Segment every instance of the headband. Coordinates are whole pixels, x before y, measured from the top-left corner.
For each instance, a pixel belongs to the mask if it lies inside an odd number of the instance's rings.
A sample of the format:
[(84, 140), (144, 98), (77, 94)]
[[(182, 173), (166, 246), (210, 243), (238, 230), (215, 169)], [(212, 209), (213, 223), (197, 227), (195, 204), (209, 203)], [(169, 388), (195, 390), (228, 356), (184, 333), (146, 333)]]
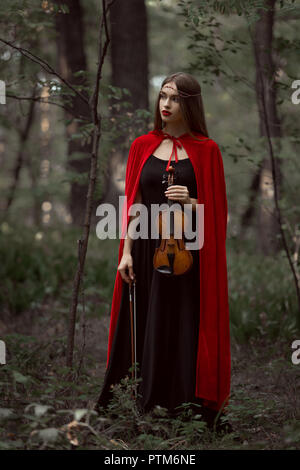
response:
[[(200, 96), (201, 94), (201, 90), (200, 93), (190, 94), (186, 92), (179, 90), (177, 90), (179, 95), (180, 96), (184, 98), (190, 97), (193, 96)], [(170, 88), (174, 90), (174, 88), (170, 86), (166, 85), (164, 85), (165, 87)]]

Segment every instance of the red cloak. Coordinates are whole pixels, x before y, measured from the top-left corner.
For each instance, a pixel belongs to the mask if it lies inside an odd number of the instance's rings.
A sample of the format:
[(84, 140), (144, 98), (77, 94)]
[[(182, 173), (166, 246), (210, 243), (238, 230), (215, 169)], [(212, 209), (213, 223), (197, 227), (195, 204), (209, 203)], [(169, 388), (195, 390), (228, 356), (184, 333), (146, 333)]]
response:
[[(177, 156), (176, 146), (183, 146), (192, 163), (197, 183), (198, 204), (204, 204), (204, 243), (199, 253), (200, 269), (200, 313), (196, 375), (196, 383), (195, 396), (204, 399), (203, 404), (218, 411), (229, 403), (231, 364), (229, 314), (226, 247), (227, 219), (227, 206), (226, 187), (222, 157), (218, 146), (212, 139), (208, 138), (197, 132), (192, 132), (200, 141), (186, 133), (176, 138), (172, 137), (173, 143), (173, 150)], [(161, 130), (155, 130), (136, 138), (130, 147), (126, 170), (125, 187), (125, 196), (127, 196), (127, 207), (125, 202), (122, 215), (122, 236), (127, 233), (127, 229), (129, 218), (128, 212), (135, 199), (136, 192), (138, 188), (141, 171), (145, 162), (167, 135)], [(123, 280), (121, 274), (117, 271), (113, 293), (108, 343), (107, 366), (108, 364), (120, 307)], [(123, 252), (124, 238), (120, 238), (118, 263), (120, 263)]]

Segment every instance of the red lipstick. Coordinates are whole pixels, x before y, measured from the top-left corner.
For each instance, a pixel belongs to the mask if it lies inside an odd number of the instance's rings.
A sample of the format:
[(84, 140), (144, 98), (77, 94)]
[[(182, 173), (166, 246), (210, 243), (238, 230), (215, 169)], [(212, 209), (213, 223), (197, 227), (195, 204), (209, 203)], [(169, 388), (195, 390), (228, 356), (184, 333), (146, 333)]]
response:
[(162, 114), (167, 116), (173, 114), (169, 112), (164, 110), (163, 109)]

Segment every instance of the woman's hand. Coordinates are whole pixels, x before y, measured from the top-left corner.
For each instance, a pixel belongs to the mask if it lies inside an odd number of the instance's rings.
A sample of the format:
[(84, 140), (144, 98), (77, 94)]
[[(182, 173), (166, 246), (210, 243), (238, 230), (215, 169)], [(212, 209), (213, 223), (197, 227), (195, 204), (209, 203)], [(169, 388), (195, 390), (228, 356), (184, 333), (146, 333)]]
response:
[(187, 204), (191, 203), (189, 192), (188, 188), (186, 186), (178, 185), (171, 185), (165, 192), (166, 197), (173, 200), (179, 200), (182, 204)]
[[(133, 259), (131, 255), (132, 254), (123, 254), (120, 263), (118, 267), (118, 271), (119, 271), (123, 280), (128, 283), (130, 282), (130, 277), (132, 280), (135, 276), (133, 270)], [(129, 275), (128, 275), (126, 271), (127, 271), (128, 269)]]

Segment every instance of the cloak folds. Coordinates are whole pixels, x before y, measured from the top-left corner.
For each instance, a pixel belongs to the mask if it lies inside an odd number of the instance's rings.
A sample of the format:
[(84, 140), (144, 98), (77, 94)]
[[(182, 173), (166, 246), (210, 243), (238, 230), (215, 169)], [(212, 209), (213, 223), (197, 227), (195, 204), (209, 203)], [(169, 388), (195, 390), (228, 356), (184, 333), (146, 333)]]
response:
[[(231, 365), (227, 269), (226, 250), (227, 218), (227, 206), (226, 187), (222, 157), (218, 146), (213, 140), (202, 135), (197, 132), (193, 133), (200, 141), (196, 140), (187, 133), (173, 139), (173, 148), (181, 144), (189, 157), (193, 166), (197, 183), (198, 204), (204, 204), (204, 243), (199, 253), (200, 269), (200, 312), (196, 374), (196, 383), (195, 396), (202, 399), (205, 406), (218, 410), (226, 406), (229, 402)], [(125, 185), (125, 194), (128, 203), (123, 205), (122, 222), (122, 236), (127, 233), (127, 228), (129, 220), (129, 209), (134, 202), (139, 183), (140, 175), (144, 164), (166, 136), (162, 130), (155, 130), (136, 138), (130, 147), (126, 170)], [(108, 368), (110, 355), (120, 307), (123, 281), (120, 272), (117, 270), (112, 301), (108, 345), (107, 364)], [(118, 265), (123, 253), (124, 238), (120, 238)]]

